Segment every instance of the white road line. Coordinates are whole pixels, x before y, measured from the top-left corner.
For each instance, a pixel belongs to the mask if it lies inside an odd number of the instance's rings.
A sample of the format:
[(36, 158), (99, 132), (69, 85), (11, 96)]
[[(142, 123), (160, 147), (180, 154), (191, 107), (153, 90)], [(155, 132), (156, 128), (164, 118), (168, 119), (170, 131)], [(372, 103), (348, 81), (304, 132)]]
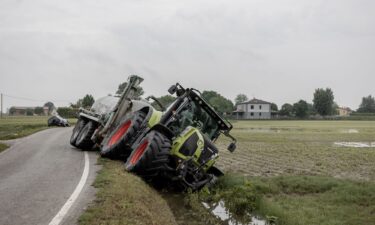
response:
[(56, 215), (49, 224), (50, 225), (59, 225), (73, 204), (77, 199), (83, 188), (87, 180), (89, 173), (89, 157), (87, 152), (84, 152), (85, 160), (85, 164), (83, 172), (80, 180), (77, 186), (72, 194), (67, 201)]

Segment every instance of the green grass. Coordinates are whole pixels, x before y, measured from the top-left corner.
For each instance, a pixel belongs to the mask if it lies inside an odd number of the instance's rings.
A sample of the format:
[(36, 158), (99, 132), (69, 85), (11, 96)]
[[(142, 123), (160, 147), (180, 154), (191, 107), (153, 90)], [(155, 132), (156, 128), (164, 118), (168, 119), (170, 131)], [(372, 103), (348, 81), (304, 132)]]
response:
[(375, 224), (375, 184), (372, 182), (358, 182), (354, 181), (337, 179), (330, 177), (308, 176), (302, 176), (300, 177), (280, 177), (264, 179), (253, 179), (254, 184), (265, 196), (260, 203), (259, 209), (262, 214), (275, 216), (279, 218), (278, 224), (286, 224), (307, 225), (311, 224), (332, 225), (346, 225)]
[[(47, 121), (49, 117), (41, 116), (37, 116), (19, 117), (13, 116), (15, 117), (6, 117), (2, 119), (0, 119), (0, 140), (6, 140), (19, 138), (27, 136), (34, 133), (48, 128), (47, 123)], [(69, 119), (70, 124), (74, 124), (76, 120), (76, 119)]]
[[(233, 121), (233, 134), (238, 140), (238, 149), (232, 154), (224, 149), (228, 143), (224, 140), (217, 142), (221, 149), (218, 167), (229, 173), (241, 174), (238, 176), (228, 175), (220, 182), (216, 192), (212, 191), (210, 199), (223, 199), (234, 206), (230, 207), (241, 211), (241, 200), (235, 197), (244, 189), (248, 193), (256, 193), (256, 198), (248, 200), (248, 204), (255, 204), (256, 211), (265, 216), (276, 216), (280, 225), (318, 224), (329, 225), (360, 225), (375, 224), (375, 148), (356, 148), (335, 146), (333, 142), (375, 142), (375, 121)], [(228, 198), (224, 193), (229, 193), (235, 191), (234, 198)], [(251, 183), (251, 189), (246, 189), (245, 181)], [(245, 192), (239, 195), (245, 197)]]
[[(238, 215), (240, 211), (242, 216), (246, 214), (244, 212), (260, 214), (267, 218), (272, 218), (277, 217), (277, 225), (346, 225), (375, 224), (375, 183), (369, 182), (360, 182), (336, 179), (331, 177), (309, 176), (282, 176), (270, 178), (263, 178), (255, 177), (247, 178), (237, 175), (227, 175), (220, 179), (216, 187), (212, 189), (210, 195), (199, 193), (200, 199), (213, 201), (224, 200), (227, 208), (233, 213)], [(228, 198), (228, 193), (231, 193)]]
[(5, 144), (1, 143), (0, 144), (0, 152), (1, 152), (8, 148), (9, 146)]
[(99, 162), (102, 166), (101, 170), (98, 174), (95, 181), (94, 186), (98, 189), (95, 201), (79, 219), (79, 224), (84, 225), (94, 225), (98, 224), (117, 225), (125, 225), (148, 224), (161, 225), (176, 224), (173, 214), (165, 201), (154, 189), (149, 186), (140, 178), (124, 171), (123, 163), (100, 158)]

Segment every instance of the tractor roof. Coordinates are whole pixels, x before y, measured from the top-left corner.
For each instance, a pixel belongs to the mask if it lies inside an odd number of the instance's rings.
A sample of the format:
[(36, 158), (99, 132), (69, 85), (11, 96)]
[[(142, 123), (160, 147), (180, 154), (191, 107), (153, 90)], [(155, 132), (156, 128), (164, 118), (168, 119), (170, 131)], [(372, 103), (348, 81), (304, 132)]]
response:
[(190, 89), (193, 91), (190, 91), (192, 99), (199, 102), (199, 103), (206, 112), (214, 119), (218, 122), (220, 128), (219, 129), (224, 131), (229, 132), (233, 127), (231, 123), (227, 120), (221, 117), (213, 108), (200, 94), (197, 90), (193, 89)]

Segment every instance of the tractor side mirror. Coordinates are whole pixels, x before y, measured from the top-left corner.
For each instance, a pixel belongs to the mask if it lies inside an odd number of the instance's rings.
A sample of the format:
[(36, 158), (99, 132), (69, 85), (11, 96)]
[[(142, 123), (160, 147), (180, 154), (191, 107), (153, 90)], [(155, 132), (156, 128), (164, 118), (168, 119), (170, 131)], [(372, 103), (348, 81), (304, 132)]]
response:
[(229, 152), (234, 152), (236, 148), (236, 144), (235, 143), (231, 143), (228, 147), (227, 150), (231, 151)]
[(168, 90), (168, 91), (171, 95), (175, 94), (177, 90), (177, 86), (176, 85), (172, 85)]

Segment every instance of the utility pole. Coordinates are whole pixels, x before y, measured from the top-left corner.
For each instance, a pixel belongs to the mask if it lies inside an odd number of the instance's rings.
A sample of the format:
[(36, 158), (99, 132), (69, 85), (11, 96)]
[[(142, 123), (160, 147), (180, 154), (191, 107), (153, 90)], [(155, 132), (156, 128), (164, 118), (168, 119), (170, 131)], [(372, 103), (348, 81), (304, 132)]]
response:
[(3, 95), (1, 92), (1, 113), (0, 117), (2, 120), (3, 116)]

